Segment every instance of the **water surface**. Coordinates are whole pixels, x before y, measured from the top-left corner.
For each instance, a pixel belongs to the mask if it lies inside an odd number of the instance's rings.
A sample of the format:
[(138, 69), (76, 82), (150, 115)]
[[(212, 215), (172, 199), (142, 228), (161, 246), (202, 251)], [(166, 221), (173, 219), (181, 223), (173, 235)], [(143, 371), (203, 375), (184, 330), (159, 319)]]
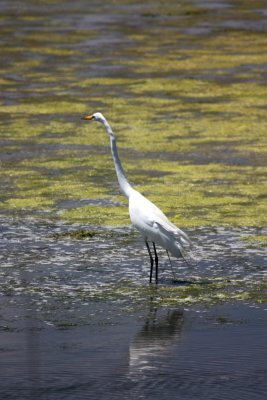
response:
[[(0, 395), (5, 399), (147, 399), (264, 399), (266, 391), (266, 214), (266, 150), (266, 60), (266, 1), (243, 2), (235, 1), (152, 1), (144, 2), (123, 0), (105, 1), (7, 1), (1, 0), (1, 73), (2, 97), (0, 107), (1, 148), (0, 317)], [(194, 243), (197, 262), (189, 265), (180, 260), (173, 260), (174, 277), (165, 253), (161, 250), (159, 286), (148, 285), (149, 265), (145, 247), (137, 233), (130, 226), (126, 202), (119, 191), (106, 136), (101, 127), (80, 120), (81, 115), (94, 111), (102, 111), (110, 121), (117, 135), (122, 161), (129, 178), (139, 190), (160, 206), (175, 223), (187, 231)]]

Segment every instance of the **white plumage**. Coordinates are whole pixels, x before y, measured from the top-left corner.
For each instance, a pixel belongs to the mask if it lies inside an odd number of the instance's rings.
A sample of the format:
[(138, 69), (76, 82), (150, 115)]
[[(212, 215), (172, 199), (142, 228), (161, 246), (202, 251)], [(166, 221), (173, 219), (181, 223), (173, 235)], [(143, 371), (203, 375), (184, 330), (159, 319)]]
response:
[(172, 223), (159, 208), (132, 187), (129, 183), (126, 177), (119, 158), (115, 137), (111, 128), (104, 116), (100, 113), (95, 113), (82, 118), (86, 120), (101, 122), (104, 126), (108, 135), (110, 138), (111, 150), (120, 187), (125, 196), (129, 198), (129, 212), (131, 221), (133, 225), (141, 234), (146, 244), (149, 253), (151, 265), (150, 272), (150, 283), (152, 280), (153, 266), (154, 262), (148, 242), (152, 242), (155, 254), (156, 274), (155, 280), (158, 281), (158, 258), (156, 250), (156, 244), (164, 248), (175, 257), (184, 257), (187, 251), (190, 247), (191, 242), (186, 234)]
[(189, 245), (189, 238), (182, 230), (175, 226), (157, 206), (134, 189), (129, 198), (129, 212), (132, 224), (142, 235), (145, 241), (153, 242), (167, 250), (174, 256), (178, 258), (183, 256), (184, 246)]

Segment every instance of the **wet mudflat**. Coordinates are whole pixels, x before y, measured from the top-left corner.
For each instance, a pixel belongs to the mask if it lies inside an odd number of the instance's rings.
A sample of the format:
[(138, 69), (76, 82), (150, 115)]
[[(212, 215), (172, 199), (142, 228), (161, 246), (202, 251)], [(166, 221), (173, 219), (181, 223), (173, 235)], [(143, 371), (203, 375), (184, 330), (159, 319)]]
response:
[[(206, 2), (186, 1), (149, 2), (113, 1), (61, 1), (1, 1), (1, 73), (2, 97), (0, 107), (1, 148), (0, 317), (0, 397), (4, 399), (215, 399), (263, 399), (266, 395), (266, 318), (267, 212), (266, 195), (267, 157), (266, 126), (267, 62), (266, 51), (267, 9), (264, 1), (247, 2), (231, 1)], [(174, 278), (164, 251), (160, 252), (160, 277), (158, 286), (148, 284), (149, 262), (145, 247), (137, 233), (129, 225), (126, 202), (119, 192), (106, 136), (100, 126), (85, 124), (79, 116), (92, 111), (102, 111), (111, 123), (117, 136), (122, 161), (130, 181), (165, 212), (171, 220), (187, 232), (195, 244), (196, 263), (189, 265), (173, 259)]]

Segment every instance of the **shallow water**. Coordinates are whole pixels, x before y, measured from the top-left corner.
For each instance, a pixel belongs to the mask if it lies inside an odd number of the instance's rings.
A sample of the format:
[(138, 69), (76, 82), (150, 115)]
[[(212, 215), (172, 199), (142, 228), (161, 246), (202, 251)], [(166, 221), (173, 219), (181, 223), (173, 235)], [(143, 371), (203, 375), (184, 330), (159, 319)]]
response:
[[(120, 395), (126, 398), (217, 398), (224, 399), (248, 398), (262, 399), (266, 390), (266, 305), (262, 304), (266, 291), (266, 251), (248, 247), (242, 236), (255, 234), (254, 230), (231, 231), (206, 228), (191, 233), (192, 238), (204, 243), (197, 254), (201, 259), (194, 267), (176, 263), (174, 267), (177, 279), (173, 279), (167, 258), (161, 254), (159, 287), (148, 285), (149, 265), (143, 244), (130, 228), (90, 231), (88, 226), (72, 225), (35, 218), (13, 219), (7, 218), (2, 221), (1, 244), (1, 295), (0, 299), (1, 321), (1, 391), (3, 398), (15, 399), (19, 398), (72, 399), (89, 397), (93, 399), (116, 398)], [(70, 233), (77, 233), (77, 227), (80, 232), (94, 234), (91, 238), (75, 239)]]
[[(107, 1), (7, 1), (1, 0), (1, 65), (0, 82), (3, 87), (0, 108), (1, 149), (0, 314), (0, 397), (4, 399), (173, 399), (264, 399), (266, 392), (266, 288), (266, 237), (266, 150), (266, 50), (267, 11), (265, 1), (246, 2), (232, 1), (166, 1), (131, 2), (127, 0)], [(99, 127), (85, 124), (79, 117), (85, 113), (97, 110), (104, 112), (116, 130), (122, 160), (129, 177), (141, 191), (158, 204), (172, 220), (187, 231), (195, 245), (195, 262), (188, 265), (180, 260), (173, 260), (174, 277), (165, 253), (160, 251), (159, 286), (148, 284), (149, 262), (145, 247), (137, 233), (130, 227), (126, 203), (119, 193), (106, 136)]]
[[(61, 331), (48, 327), (36, 332), (20, 333), (2, 333), (2, 345), (6, 348), (1, 353), (1, 358), (5, 363), (5, 368), (1, 368), (3, 398), (18, 398), (77, 399), (90, 398), (94, 399), (117, 398), (122, 395), (124, 399), (160, 398), (217, 399), (263, 399), (266, 392), (266, 311), (240, 306), (220, 306), (201, 313), (173, 309), (161, 311), (153, 308), (138, 316), (121, 318), (120, 322)], [(27, 347), (20, 347), (23, 339)]]

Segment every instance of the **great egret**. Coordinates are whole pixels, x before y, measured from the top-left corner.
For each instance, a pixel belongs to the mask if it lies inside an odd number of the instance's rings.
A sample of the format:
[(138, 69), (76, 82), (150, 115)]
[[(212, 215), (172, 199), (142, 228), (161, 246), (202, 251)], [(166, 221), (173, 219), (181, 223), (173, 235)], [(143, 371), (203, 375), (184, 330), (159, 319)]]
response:
[(110, 139), (111, 151), (120, 188), (129, 201), (129, 213), (132, 224), (141, 234), (145, 242), (150, 259), (150, 284), (152, 281), (153, 267), (154, 261), (148, 242), (152, 242), (155, 258), (155, 282), (158, 283), (158, 257), (156, 249), (156, 244), (162, 247), (173, 256), (179, 258), (184, 258), (187, 249), (190, 248), (191, 243), (187, 235), (180, 229), (170, 222), (163, 212), (149, 200), (131, 186), (127, 179), (119, 158), (115, 136), (109, 124), (105, 118), (100, 112), (82, 117), (82, 119), (89, 121), (96, 121), (103, 124)]

